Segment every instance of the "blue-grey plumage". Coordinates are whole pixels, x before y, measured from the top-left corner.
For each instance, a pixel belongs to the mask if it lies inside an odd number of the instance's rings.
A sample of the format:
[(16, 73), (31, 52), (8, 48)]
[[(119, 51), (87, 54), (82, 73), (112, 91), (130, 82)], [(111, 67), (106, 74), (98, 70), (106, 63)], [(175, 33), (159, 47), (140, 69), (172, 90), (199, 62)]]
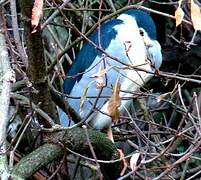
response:
[[(91, 116), (87, 120), (87, 122), (97, 129), (102, 129), (110, 127), (112, 122), (110, 117), (106, 115), (108, 112), (108, 99), (112, 94), (112, 89), (118, 78), (120, 82), (121, 88), (120, 97), (125, 97), (129, 95), (125, 91), (130, 91), (132, 92), (137, 90), (145, 84), (153, 75), (146, 72), (148, 71), (153, 72), (160, 67), (162, 60), (160, 45), (156, 40), (156, 30), (155, 25), (151, 17), (146, 13), (140, 10), (129, 10), (116, 18), (105, 23), (88, 38), (101, 47), (108, 54), (119, 59), (119, 61), (114, 60), (93, 47), (89, 42), (85, 43), (76, 58), (67, 75), (67, 77), (64, 82), (64, 93), (69, 94), (68, 102), (76, 111), (80, 113), (81, 117), (85, 118), (92, 109), (94, 103), (96, 102), (96, 108), (103, 112), (93, 112)], [(102, 71), (106, 73), (101, 77), (105, 84), (99, 94), (100, 89), (97, 89), (95, 76), (99, 76)], [(130, 104), (131, 100), (121, 100), (120, 112), (121, 111)], [(146, 71), (137, 71), (131, 68), (126, 67), (125, 64), (139, 67)], [(66, 116), (60, 120), (62, 125), (67, 124), (68, 120), (67, 116)], [(140, 32), (141, 29), (143, 32), (143, 36)], [(100, 98), (96, 101), (96, 97)]]

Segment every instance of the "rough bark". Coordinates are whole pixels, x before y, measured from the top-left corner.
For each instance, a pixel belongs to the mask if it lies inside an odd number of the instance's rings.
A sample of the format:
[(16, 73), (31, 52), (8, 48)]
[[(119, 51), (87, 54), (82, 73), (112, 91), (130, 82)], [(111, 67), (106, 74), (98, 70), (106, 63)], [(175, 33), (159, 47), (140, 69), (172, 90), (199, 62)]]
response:
[[(33, 1), (31, 0), (21, 0), (21, 6), (22, 14), (24, 19), (24, 25), (25, 39), (27, 48), (28, 60), (28, 69), (27, 69), (30, 82), (31, 82), (34, 89), (31, 94), (32, 100), (35, 104), (39, 104), (40, 108), (46, 112), (49, 116), (56, 120), (58, 119), (57, 113), (56, 111), (56, 107), (51, 98), (50, 90), (48, 86), (48, 80), (46, 68), (46, 65), (44, 57), (44, 50), (43, 46), (41, 32), (40, 27), (39, 25), (36, 31), (37, 32), (32, 33), (31, 20), (30, 22), (33, 3)], [(46, 120), (41, 117), (39, 117), (39, 123), (45, 127), (51, 127), (51, 126)]]

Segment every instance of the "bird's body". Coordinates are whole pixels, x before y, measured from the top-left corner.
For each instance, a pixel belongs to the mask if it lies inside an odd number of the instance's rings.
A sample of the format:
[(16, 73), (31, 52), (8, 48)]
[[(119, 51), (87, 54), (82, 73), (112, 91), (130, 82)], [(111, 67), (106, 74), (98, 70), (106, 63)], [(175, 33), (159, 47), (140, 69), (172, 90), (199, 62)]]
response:
[[(125, 97), (129, 96), (128, 92), (134, 92), (146, 83), (153, 75), (153, 74), (147, 72), (153, 72), (161, 66), (162, 59), (160, 46), (156, 40), (156, 31), (154, 23), (150, 16), (145, 12), (138, 10), (129, 10), (116, 18), (105, 23), (88, 38), (107, 53), (105, 54), (97, 49), (91, 44), (88, 42), (82, 47), (68, 73), (64, 83), (64, 93), (69, 94), (68, 103), (79, 113), (82, 118), (88, 117), (87, 120), (95, 129), (103, 129), (111, 126), (112, 121), (108, 115), (108, 100), (112, 93), (112, 89), (117, 81), (118, 79), (121, 86), (120, 97)], [(131, 100), (121, 100), (120, 110), (129, 105)], [(102, 85), (100, 89), (97, 89), (97, 78), (101, 79)], [(61, 119), (61, 124), (63, 125), (67, 124), (68, 120), (67, 115), (66, 118)], [(136, 70), (134, 67), (146, 70), (144, 71)], [(141, 34), (139, 28), (142, 28), (144, 34)], [(101, 111), (93, 111), (94, 105), (96, 110), (97, 109)]]

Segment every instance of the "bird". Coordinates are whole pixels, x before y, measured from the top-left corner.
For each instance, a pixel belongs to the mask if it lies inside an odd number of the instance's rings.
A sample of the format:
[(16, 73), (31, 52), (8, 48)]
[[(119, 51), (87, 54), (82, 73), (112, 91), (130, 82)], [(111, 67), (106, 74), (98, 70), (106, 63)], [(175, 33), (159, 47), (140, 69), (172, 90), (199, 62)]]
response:
[[(87, 125), (98, 130), (110, 129), (113, 122), (111, 116), (108, 115), (109, 98), (112, 96), (114, 88), (118, 81), (120, 85), (120, 90), (119, 95), (121, 98), (121, 102), (118, 108), (120, 113), (131, 104), (132, 99), (128, 99), (128, 92), (134, 92), (138, 90), (150, 80), (158, 70), (162, 63), (162, 59), (161, 46), (157, 40), (157, 36), (155, 24), (149, 13), (142, 10), (131, 9), (124, 12), (115, 18), (107, 21), (95, 30), (89, 37), (90, 41), (85, 43), (76, 56), (65, 78), (63, 88), (63, 92), (68, 95), (66, 99), (71, 107), (79, 114), (81, 118), (86, 120)], [(70, 120), (70, 116), (61, 114), (61, 126), (67, 126)], [(111, 131), (107, 134), (111, 136)]]

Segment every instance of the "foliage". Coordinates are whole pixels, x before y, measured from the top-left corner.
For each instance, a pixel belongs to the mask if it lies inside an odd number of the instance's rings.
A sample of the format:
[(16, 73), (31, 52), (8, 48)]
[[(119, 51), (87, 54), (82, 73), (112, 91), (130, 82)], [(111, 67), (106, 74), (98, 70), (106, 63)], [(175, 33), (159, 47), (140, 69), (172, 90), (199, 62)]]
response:
[[(113, 179), (119, 177), (120, 169), (119, 165), (120, 161), (116, 145), (124, 149), (126, 161), (131, 160), (130, 165), (122, 179), (135, 177), (135, 179), (186, 179), (198, 178), (201, 171), (200, 163), (201, 159), (201, 87), (201, 64), (200, 60), (201, 54), (201, 41), (200, 28), (201, 16), (198, 10), (199, 3), (195, 1), (181, 1), (175, 2), (167, 0), (155, 1), (149, 0), (145, 1), (137, 0), (130, 1), (122, 0), (115, 1), (109, 0), (103, 0), (45, 1), (42, 9), (38, 10), (37, 6), (32, 7), (39, 2), (40, 8), (43, 1), (37, 0), (33, 1), (29, 0), (13, 1), (0, 0), (0, 47), (0, 88), (1, 92), (0, 99), (6, 95), (6, 103), (0, 105), (1, 114), (5, 115), (2, 121), (7, 125), (7, 131), (0, 133), (0, 140), (7, 138), (6, 144), (0, 141), (0, 172), (1, 178), (10, 176), (18, 178), (28, 178), (43, 179), (47, 178), (76, 179), (94, 179), (98, 178)], [(87, 37), (102, 23), (128, 9), (135, 9), (137, 8), (150, 12), (156, 23), (158, 31), (158, 38), (163, 48), (163, 64), (160, 70), (153, 79), (137, 92), (129, 92), (128, 96), (133, 99), (132, 107), (128, 107), (122, 115), (117, 112), (119, 121), (113, 125), (113, 129), (115, 145), (107, 139), (105, 135), (97, 131), (81, 127), (85, 123), (81, 121), (72, 128), (62, 128), (58, 125), (59, 121), (56, 105), (72, 115), (74, 122), (81, 120), (64, 100), (65, 96), (62, 92), (62, 86), (65, 76), (75, 56), (82, 46)], [(16, 82), (10, 87), (11, 80), (6, 79), (3, 60), (7, 59), (16, 75)], [(111, 100), (117, 110), (119, 106), (119, 94), (114, 94)], [(35, 157), (40, 157), (33, 164), (29, 160)], [(8, 51), (7, 58), (1, 58), (5, 55), (4, 49)], [(15, 111), (9, 109), (7, 104), (14, 107)], [(1, 87), (9, 88), (5, 93)], [(118, 106), (113, 103), (118, 99)], [(0, 122), (1, 129), (6, 130)], [(100, 72), (101, 76), (108, 72)], [(2, 41), (2, 35), (7, 42)], [(26, 170), (23, 165), (28, 166)]]

